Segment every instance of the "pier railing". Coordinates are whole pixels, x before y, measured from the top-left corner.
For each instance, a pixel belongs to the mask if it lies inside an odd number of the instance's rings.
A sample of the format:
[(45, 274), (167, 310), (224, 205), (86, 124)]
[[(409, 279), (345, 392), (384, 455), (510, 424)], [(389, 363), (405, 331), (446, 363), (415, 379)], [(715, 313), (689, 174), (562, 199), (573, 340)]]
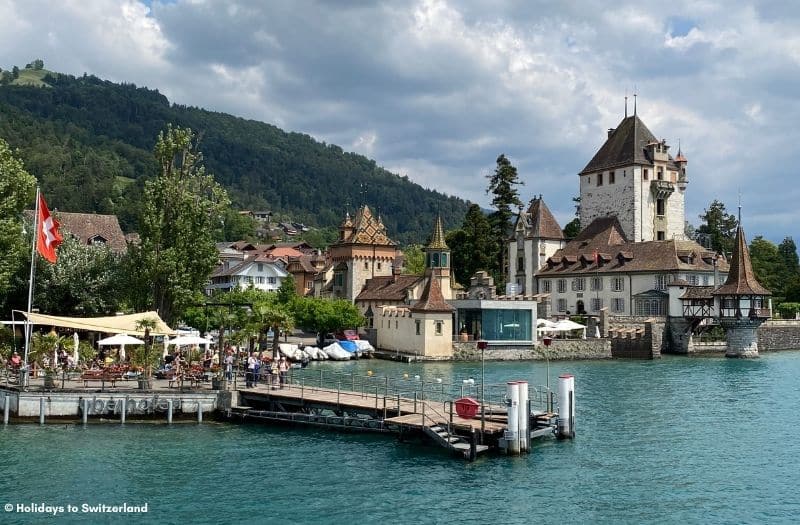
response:
[[(447, 382), (440, 378), (431, 379), (413, 376), (398, 378), (374, 375), (364, 375), (317, 370), (293, 370), (289, 380), (294, 385), (304, 389), (321, 388), (359, 394), (364, 397), (382, 397), (386, 400), (396, 399), (399, 407), (400, 400), (427, 401), (426, 406), (432, 406), (432, 402), (442, 403), (442, 414), (448, 414), (451, 409), (449, 405), (457, 399), (464, 397), (471, 397), (480, 402), (482, 396), (487, 415), (501, 407), (506, 407), (506, 384), (487, 384), (483, 386), (470, 380), (454, 383)], [(552, 412), (554, 405), (554, 394), (546, 386), (529, 386), (531, 410)]]

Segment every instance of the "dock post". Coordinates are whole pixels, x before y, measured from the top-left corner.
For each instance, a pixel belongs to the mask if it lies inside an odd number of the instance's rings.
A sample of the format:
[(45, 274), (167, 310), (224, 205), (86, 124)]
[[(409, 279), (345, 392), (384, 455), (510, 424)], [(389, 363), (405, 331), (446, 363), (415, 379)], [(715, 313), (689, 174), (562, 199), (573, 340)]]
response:
[(197, 421), (198, 423), (202, 423), (203, 419), (203, 411), (201, 402), (198, 399), (197, 406)]
[(477, 441), (474, 427), (471, 427), (471, 432), (469, 441), (470, 443), (469, 458), (468, 458), (470, 462), (475, 461), (477, 454)]
[(124, 424), (126, 420), (127, 404), (127, 400), (128, 402), (127, 396), (120, 401), (122, 401), (121, 420), (121, 424)]
[(389, 379), (387, 375), (385, 378), (385, 396), (388, 396), (388, 387)]
[(7, 425), (9, 421), (10, 407), (10, 396), (7, 394), (5, 394), (4, 399), (4, 403), (3, 424)]
[(425, 404), (423, 400), (422, 407), (422, 425), (425, 426), (426, 419), (425, 414)]
[(416, 414), (417, 410), (417, 394), (415, 390), (414, 393), (414, 399), (413, 397), (414, 405), (414, 411)]
[(401, 407), (400, 394), (398, 391), (397, 398), (397, 416), (400, 416), (401, 414)]
[(340, 399), (341, 385), (341, 381), (337, 382), (337, 405), (340, 405)]
[(167, 402), (167, 420), (168, 424), (172, 424), (173, 414), (173, 401), (174, 400), (170, 399)]
[(86, 425), (88, 421), (89, 403), (89, 399), (83, 398), (85, 399), (82, 399), (83, 404), (82, 419), (82, 425)]
[(387, 415), (387, 408), (386, 401), (387, 397), (385, 395), (383, 398), (383, 418), (386, 419)]
[(453, 422), (453, 400), (449, 401), (449, 426), (451, 426)]
[(566, 438), (574, 438), (575, 433), (574, 426), (575, 418), (574, 395), (574, 376), (571, 374), (561, 374), (558, 379), (558, 396), (559, 416), (557, 422), (558, 437), (561, 439)]
[(518, 381), (517, 384), (519, 400), (518, 425), (520, 452), (527, 452), (530, 433), (529, 424), (530, 420), (529, 399), (529, 386), (527, 381)]
[(45, 398), (41, 396), (40, 401), (40, 407), (39, 422), (42, 426), (45, 422)]
[(520, 453), (520, 433), (519, 422), (520, 418), (519, 413), (522, 409), (520, 402), (519, 386), (517, 381), (508, 381), (506, 387), (507, 409), (507, 430), (504, 437), (506, 442), (506, 450), (508, 454), (517, 455)]

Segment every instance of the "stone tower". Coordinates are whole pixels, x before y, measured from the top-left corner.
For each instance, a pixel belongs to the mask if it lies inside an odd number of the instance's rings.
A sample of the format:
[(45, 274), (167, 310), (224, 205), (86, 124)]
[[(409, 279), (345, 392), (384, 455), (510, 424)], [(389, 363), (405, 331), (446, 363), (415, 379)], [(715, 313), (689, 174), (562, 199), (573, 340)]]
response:
[[(452, 292), (450, 282), (450, 250), (445, 241), (445, 239), (441, 217), (437, 216), (430, 241), (423, 249), (425, 256), (425, 262), (426, 274), (430, 273), (430, 278), (439, 280), (439, 289), (445, 300), (452, 300)], [(429, 270), (437, 270), (434, 272), (429, 272)]]
[(736, 236), (734, 249), (726, 282), (713, 292), (721, 325), (725, 328), (728, 345), (725, 357), (738, 357), (749, 358), (758, 357), (757, 328), (770, 316), (769, 299), (771, 292), (763, 287), (756, 279), (753, 271), (744, 233), (740, 222)]
[(353, 301), (369, 278), (380, 276), (392, 276), (392, 264), (397, 255), (397, 244), (388, 237), (385, 227), (380, 217), (375, 217), (367, 205), (364, 205), (356, 214), (353, 220), (347, 215), (340, 227), (340, 238), (328, 248), (334, 265), (333, 276), (333, 297)]
[(538, 269), (545, 265), (547, 259), (559, 249), (563, 247), (566, 241), (560, 226), (540, 195), (531, 200), (527, 212), (520, 211), (514, 229), (513, 237), (508, 241), (508, 250), (509, 272), (507, 282), (517, 284), (517, 293), (529, 295), (537, 293), (535, 286), (535, 279)]
[(634, 116), (626, 116), (616, 128), (609, 129), (606, 141), (580, 173), (580, 220), (583, 228), (597, 218), (613, 215), (617, 217), (627, 237), (635, 242), (684, 238), (685, 211), (684, 204), (685, 191), (688, 183), (686, 172), (687, 161), (680, 151), (675, 159), (668, 153), (669, 147), (665, 140), (657, 140), (634, 111)]

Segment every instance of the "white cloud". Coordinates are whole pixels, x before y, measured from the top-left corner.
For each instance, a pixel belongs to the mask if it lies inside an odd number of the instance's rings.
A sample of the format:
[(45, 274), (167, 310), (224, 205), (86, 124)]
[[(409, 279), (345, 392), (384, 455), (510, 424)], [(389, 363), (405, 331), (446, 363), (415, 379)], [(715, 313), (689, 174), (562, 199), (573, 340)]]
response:
[[(75, 74), (92, 73), (102, 77), (156, 88), (175, 101), (262, 120), (367, 154), (381, 164), (421, 184), (489, 206), (484, 177), (500, 152), (509, 155), (526, 184), (521, 189), (523, 201), (540, 192), (561, 221), (570, 220), (578, 173), (604, 141), (606, 129), (617, 125), (623, 114), (623, 96), (637, 88), (639, 113), (653, 132), (677, 148), (678, 138), (689, 160), (690, 186), (687, 195), (687, 218), (691, 221), (717, 197), (735, 209), (737, 186), (753, 186), (753, 173), (760, 177), (746, 208), (759, 230), (747, 233), (780, 240), (792, 223), (784, 218), (800, 195), (785, 166), (792, 165), (799, 108), (795, 100), (800, 83), (800, 38), (796, 29), (800, 15), (794, 5), (784, 2), (743, 3), (718, 0), (680, 0), (668, 5), (656, 0), (621, 0), (610, 9), (605, 1), (587, 0), (579, 4), (457, 0), (421, 0), (414, 2), (344, 2), (154, 1), (151, 8), (134, 0), (38, 1), (0, 0), (0, 19), (8, 21), (0, 35), (5, 67), (43, 57), (48, 68)], [(762, 188), (784, 187), (777, 204)]]

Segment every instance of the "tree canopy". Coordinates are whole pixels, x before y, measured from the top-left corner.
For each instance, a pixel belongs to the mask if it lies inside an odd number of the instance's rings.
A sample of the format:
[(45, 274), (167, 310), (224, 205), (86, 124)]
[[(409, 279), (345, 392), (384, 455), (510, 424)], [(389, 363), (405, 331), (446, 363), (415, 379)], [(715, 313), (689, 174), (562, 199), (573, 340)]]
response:
[(496, 160), (497, 165), (494, 173), (486, 176), (489, 180), (487, 192), (493, 194), (492, 204), (496, 210), (490, 217), (490, 221), (493, 231), (495, 255), (497, 260), (493, 274), (498, 288), (502, 288), (505, 281), (506, 242), (509, 236), (512, 226), (513, 209), (522, 207), (517, 186), (521, 185), (516, 168), (511, 163), (503, 153)]
[(722, 202), (715, 199), (699, 218), (704, 221), (696, 230), (697, 240), (702, 244), (706, 245), (716, 252), (730, 256), (733, 249), (738, 223), (736, 216), (727, 213), (725, 206)]

